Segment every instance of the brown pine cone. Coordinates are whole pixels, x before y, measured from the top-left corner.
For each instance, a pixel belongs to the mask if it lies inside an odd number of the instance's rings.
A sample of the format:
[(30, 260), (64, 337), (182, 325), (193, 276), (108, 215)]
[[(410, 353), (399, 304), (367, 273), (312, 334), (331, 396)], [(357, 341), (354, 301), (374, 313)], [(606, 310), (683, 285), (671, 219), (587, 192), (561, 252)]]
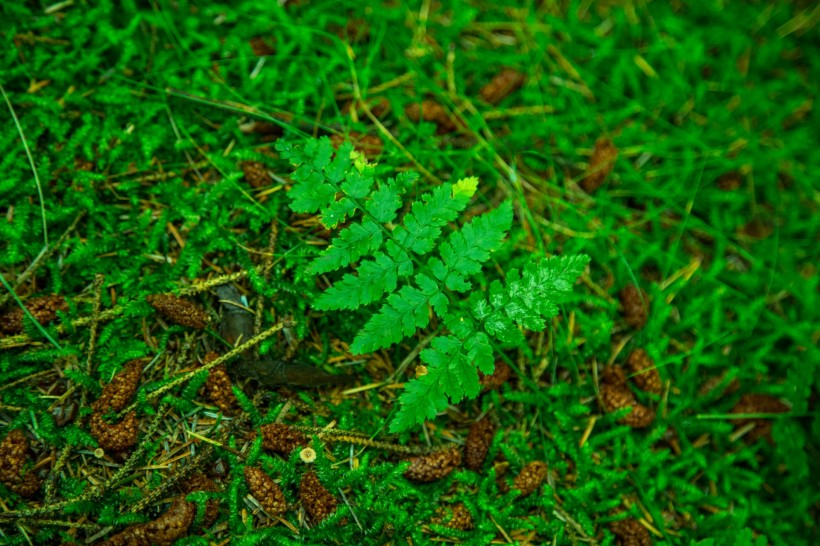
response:
[(612, 533), (618, 538), (618, 543), (622, 546), (652, 546), (652, 541), (648, 531), (640, 522), (633, 518), (629, 518), (610, 523), (609, 528)]
[[(778, 399), (766, 394), (743, 394), (730, 413), (739, 414), (746, 414), (769, 413), (777, 414), (787, 412), (790, 408)], [(774, 443), (771, 435), (772, 427), (772, 423), (771, 419), (765, 418), (744, 418), (733, 420), (734, 425), (738, 429), (743, 427), (751, 423), (755, 425), (745, 436), (746, 441), (753, 443), (764, 437), (770, 444)]]
[(451, 516), (446, 523), (446, 526), (453, 529), (464, 531), (468, 531), (474, 528), (474, 521), (472, 515), (463, 503), (457, 503), (451, 507)]
[(121, 422), (114, 424), (109, 423), (104, 420), (102, 411), (93, 413), (90, 419), (90, 430), (92, 435), (97, 441), (100, 447), (106, 450), (115, 451), (123, 451), (130, 448), (136, 444), (139, 431), (139, 425), (136, 416), (136, 412), (132, 411), (125, 415)]
[[(24, 305), (34, 318), (41, 324), (47, 324), (57, 318), (57, 311), (67, 311), (68, 307), (67, 303), (63, 297), (58, 295), (48, 295), (29, 299)], [(0, 315), (0, 332), (10, 335), (15, 335), (23, 332), (23, 323), (24, 313), (22, 309), (17, 307)]]
[(429, 483), (445, 477), (461, 464), (461, 452), (456, 448), (449, 448), (425, 455), (408, 459), (411, 463), (410, 467), (403, 473), (404, 477), (410, 480), (423, 483)]
[(472, 425), (467, 436), (465, 443), (464, 452), (465, 466), (469, 469), (477, 472), (481, 470), (491, 444), (495, 431), (495, 426), (489, 418), (485, 417)]
[(240, 167), (243, 172), (245, 178), (252, 188), (258, 188), (268, 186), (272, 183), (272, 179), (265, 165), (259, 162), (251, 161), (244, 161), (240, 163)]
[(314, 471), (309, 471), (301, 478), (299, 496), (306, 513), (316, 523), (323, 521), (335, 511), (338, 503), (336, 499), (322, 484)]
[(40, 489), (40, 480), (31, 470), (23, 476), (23, 471), (28, 458), (28, 452), (30, 448), (30, 443), (24, 432), (18, 428), (8, 433), (0, 445), (0, 482), (16, 493), (27, 498), (32, 497)]
[[(180, 488), (186, 495), (190, 493), (202, 491), (205, 492), (215, 492), (219, 490), (217, 484), (212, 480), (203, 474), (194, 474), (182, 483)], [(219, 501), (216, 499), (210, 499), (205, 504), (205, 512), (203, 522), (203, 527), (210, 527), (217, 518), (219, 510)]]
[(147, 359), (136, 359), (128, 362), (123, 366), (122, 370), (113, 377), (110, 383), (105, 386), (99, 398), (92, 404), (92, 408), (97, 412), (104, 413), (110, 410), (119, 411), (124, 409), (136, 391), (140, 383), (141, 374)]
[(111, 537), (100, 545), (102, 546), (150, 546), (154, 545), (169, 546), (178, 539), (186, 536), (196, 514), (196, 504), (184, 501), (184, 497), (176, 497), (167, 512), (155, 520), (147, 523), (134, 525), (128, 527), (120, 533)]
[(743, 183), (742, 175), (737, 171), (730, 171), (722, 175), (716, 180), (716, 184), (721, 191), (734, 191), (740, 188)]
[(348, 139), (353, 144), (355, 149), (365, 154), (368, 159), (374, 159), (381, 155), (384, 145), (382, 141), (378, 136), (360, 133), (351, 131), (348, 136), (337, 134), (330, 135), (330, 140), (333, 148), (338, 150), (339, 146)]
[(619, 386), (626, 385), (627, 381), (626, 375), (623, 369), (620, 365), (612, 365), (604, 368), (601, 373), (600, 380), (602, 384), (617, 385)]
[(148, 295), (146, 300), (157, 310), (159, 314), (176, 324), (197, 329), (204, 329), (209, 322), (210, 318), (206, 312), (194, 303), (182, 298), (176, 296), (164, 294)]
[(455, 131), (457, 127), (444, 108), (434, 100), (427, 99), (420, 103), (415, 102), (408, 104), (405, 108), (405, 113), (410, 120), (414, 122), (424, 121), (435, 123), (438, 127), (437, 134), (443, 134)]
[(643, 428), (651, 425), (655, 418), (655, 411), (637, 402), (634, 395), (626, 384), (616, 385), (604, 383), (600, 388), (600, 395), (604, 410), (608, 413), (612, 413), (627, 407), (631, 407), (632, 411), (627, 415), (619, 420), (620, 423), (625, 424), (633, 428)]
[(493, 373), (489, 375), (486, 375), (479, 371), (479, 375), (482, 392), (486, 392), (491, 390), (495, 390), (508, 381), (512, 374), (512, 369), (505, 363), (501, 361), (497, 361), (495, 364), (495, 368)]
[(264, 425), (261, 428), (263, 439), (263, 449), (279, 454), (284, 457), (288, 457), (292, 451), (298, 447), (303, 447), (307, 446), (307, 438), (303, 433), (284, 424), (276, 423)]
[(648, 297), (645, 291), (639, 289), (633, 285), (629, 284), (621, 290), (619, 295), (625, 322), (634, 329), (641, 329), (646, 325), (648, 314)]
[(613, 169), (616, 160), (618, 155), (618, 150), (609, 138), (601, 137), (596, 142), (584, 178), (580, 181), (580, 185), (584, 191), (591, 194), (601, 187)]
[(281, 515), (287, 511), (287, 504), (283, 492), (278, 484), (269, 476), (264, 471), (256, 467), (244, 466), (244, 474), (251, 494), (255, 497), (266, 513), (272, 516)]
[(211, 369), (206, 382), (205, 388), (210, 400), (226, 415), (232, 414), (236, 406), (237, 402), (236, 398), (232, 390), (232, 384), (225, 365), (223, 364)]
[(525, 75), (517, 71), (510, 68), (505, 68), (499, 73), (492, 80), (481, 88), (479, 95), (482, 100), (490, 104), (495, 105), (512, 93), (519, 89), (524, 83), (526, 79)]
[(260, 36), (256, 36), (249, 40), (249, 44), (252, 50), (254, 55), (259, 56), (271, 56), (275, 54), (275, 50), (264, 38)]
[(546, 463), (539, 461), (534, 461), (525, 466), (514, 480), (513, 484), (513, 488), (521, 491), (522, 496), (528, 496), (539, 488), (547, 477), (548, 468)]
[(640, 389), (646, 392), (650, 392), (656, 394), (660, 394), (662, 390), (662, 383), (660, 375), (653, 361), (649, 356), (644, 349), (640, 348), (631, 352), (627, 359), (627, 368), (631, 374), (631, 378)]

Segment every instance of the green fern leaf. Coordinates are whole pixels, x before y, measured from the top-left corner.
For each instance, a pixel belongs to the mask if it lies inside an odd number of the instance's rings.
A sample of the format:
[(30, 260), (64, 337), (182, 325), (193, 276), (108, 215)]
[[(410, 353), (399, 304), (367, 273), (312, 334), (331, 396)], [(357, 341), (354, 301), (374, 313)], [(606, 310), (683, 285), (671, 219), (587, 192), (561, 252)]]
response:
[(315, 307), (322, 310), (335, 309), (354, 309), (377, 300), (386, 292), (392, 292), (397, 287), (398, 273), (398, 266), (392, 259), (383, 253), (379, 252), (374, 255), (374, 259), (362, 262), (358, 269), (358, 275), (346, 274), (341, 281), (333, 285), (318, 298)]

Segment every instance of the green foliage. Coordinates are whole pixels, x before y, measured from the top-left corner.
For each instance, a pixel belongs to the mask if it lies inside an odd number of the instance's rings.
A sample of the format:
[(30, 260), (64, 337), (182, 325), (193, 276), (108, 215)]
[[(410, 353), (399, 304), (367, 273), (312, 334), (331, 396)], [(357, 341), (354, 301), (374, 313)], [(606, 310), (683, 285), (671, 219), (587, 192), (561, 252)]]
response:
[(384, 181), (377, 180), (374, 170), (348, 141), (335, 154), (327, 137), (297, 146), (287, 141), (276, 143), (281, 154), (296, 166), (290, 206), (296, 212), (319, 213), (325, 226), (332, 229), (342, 222), (350, 222), (309, 267), (315, 273), (326, 273), (358, 261), (357, 275), (346, 274), (322, 294), (315, 305), (320, 309), (353, 310), (361, 306), (386, 300), (355, 337), (349, 349), (355, 353), (367, 353), (393, 345), (429, 325), (431, 308), (452, 334), (436, 336), (419, 355), (429, 370), (422, 378), (410, 381), (400, 399), (401, 408), (390, 426), (393, 432), (404, 431), (465, 398), (475, 398), (479, 392), (478, 369), (489, 375), (494, 368), (493, 344), (520, 344), (523, 339), (520, 328), (538, 331), (545, 329), (545, 320), (554, 317), (590, 259), (585, 256), (532, 259), (521, 271), (510, 269), (504, 282), (492, 281), (488, 297), (477, 291), (468, 298), (455, 295), (472, 290), (471, 280), (502, 244), (512, 224), (512, 205), (510, 200), (454, 229), (441, 241), (442, 229), (464, 211), (478, 186), (477, 178), (465, 178), (453, 184), (443, 184), (413, 200), (410, 210), (394, 225), (401, 203), (401, 194), (415, 177), (411, 174)]

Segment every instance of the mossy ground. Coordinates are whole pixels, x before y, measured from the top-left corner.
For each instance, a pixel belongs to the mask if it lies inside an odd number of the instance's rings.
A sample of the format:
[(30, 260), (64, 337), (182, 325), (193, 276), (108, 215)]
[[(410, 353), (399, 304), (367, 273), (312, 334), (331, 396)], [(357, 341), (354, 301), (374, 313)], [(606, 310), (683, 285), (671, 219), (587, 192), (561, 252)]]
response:
[[(3, 512), (17, 512), (73, 498), (114, 474), (125, 459), (108, 453), (97, 459), (87, 425), (90, 404), (126, 361), (151, 356), (137, 400), (142, 449), (124, 479), (105, 488), (97, 502), (76, 502), (60, 513), (10, 517), (0, 512), (0, 536), (5, 543), (44, 543), (111, 535), (127, 524), (157, 518), (174, 494), (170, 490), (137, 515), (129, 510), (214, 438), (221, 444), (201, 470), (220, 475), (220, 517), (208, 528), (199, 516), (184, 543), (391, 543), (615, 544), (609, 523), (629, 515), (649, 531), (655, 544), (813, 544), (818, 539), (818, 383), (818, 115), (814, 105), (820, 55), (816, 39), (818, 11), (810, 2), (494, 2), (414, 3), (262, 2), (159, 2), (2, 3), (4, 123), (0, 160), (0, 273), (21, 300), (51, 292), (67, 297), (68, 311), (42, 332), (29, 322), (23, 335), (0, 338), (0, 436), (20, 427), (31, 441), (30, 471), (44, 479), (67, 452), (53, 489), (26, 501), (0, 484)], [(589, 254), (592, 264), (558, 321), (503, 357), (515, 368), (514, 380), (481, 398), (452, 408), (427, 427), (392, 439), (384, 431), (401, 382), (411, 373), (422, 337), (375, 355), (351, 356), (345, 350), (365, 314), (318, 314), (310, 303), (327, 283), (305, 273), (305, 264), (328, 240), (317, 218), (292, 215), (286, 206), (290, 167), (277, 156), (273, 141), (327, 134), (377, 137), (379, 167), (386, 175), (409, 169), (421, 171), (419, 193), (440, 181), (475, 175), (482, 181), (471, 214), (513, 197), (517, 216), (509, 242), (494, 258), (498, 276), (533, 254)], [(184, 290), (206, 279), (238, 272), (253, 309), (261, 298), (263, 329), (290, 315), (296, 326), (262, 343), (261, 352), (281, 353), (294, 342), (295, 357), (337, 373), (355, 373), (358, 386), (274, 394), (243, 405), (251, 420), (223, 437), (219, 413), (196, 393), (203, 380), (161, 397), (150, 395), (220, 344), (212, 328), (200, 333), (158, 320), (145, 295)], [(470, 422), (486, 411), (499, 426), (482, 472), (459, 470), (440, 482), (416, 487), (403, 479), (396, 454), (329, 442), (312, 465), (340, 503), (336, 514), (319, 526), (303, 524), (297, 491), (306, 463), (269, 455), (246, 432), (281, 415), (287, 423), (360, 431), (382, 442), (438, 446), (463, 443)], [(643, 347), (659, 367), (664, 386), (660, 396), (637, 394), (658, 416), (648, 429), (629, 429), (601, 411), (596, 399), (600, 366), (622, 362), (635, 347)], [(790, 412), (774, 417), (771, 439), (749, 443), (730, 412), (743, 394), (764, 393), (788, 403)], [(241, 467), (257, 463), (280, 483), (293, 509), (280, 520), (268, 519), (248, 497)], [(589, 194), (580, 189), (596, 140), (608, 137), (619, 151), (604, 186)], [(644, 288), (651, 304), (647, 324), (638, 331), (624, 324), (616, 294), (630, 283)], [(538, 493), (521, 498), (503, 486), (531, 461), (548, 462), (550, 475)], [(524, 86), (492, 106), (481, 100), (479, 90), (506, 66), (526, 75)], [(475, 529), (460, 532), (436, 522), (437, 512), (460, 501), (474, 517)], [(407, 113), (426, 98), (444, 107), (453, 127), (411, 121)], [(102, 316), (90, 351), (93, 310), (98, 273)], [(205, 290), (189, 296), (211, 312), (219, 308), (215, 297)], [(3, 295), (6, 310), (18, 303)], [(61, 419), (73, 406), (78, 417)]]

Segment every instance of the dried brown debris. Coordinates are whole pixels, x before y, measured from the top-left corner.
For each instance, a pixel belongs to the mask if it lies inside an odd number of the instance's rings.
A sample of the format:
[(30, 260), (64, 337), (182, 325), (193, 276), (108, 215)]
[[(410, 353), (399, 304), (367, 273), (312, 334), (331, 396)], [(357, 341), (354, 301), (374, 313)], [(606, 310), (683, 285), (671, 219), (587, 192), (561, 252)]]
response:
[(249, 40), (249, 44), (255, 56), (270, 56), (275, 54), (275, 50), (273, 46), (268, 43), (264, 38), (260, 36), (256, 36)]
[(609, 526), (610, 531), (618, 538), (618, 543), (622, 546), (652, 546), (652, 541), (648, 531), (640, 522), (633, 518), (630, 518), (613, 522)]
[(630, 372), (632, 381), (643, 391), (656, 394), (660, 394), (662, 389), (662, 383), (660, 375), (653, 361), (649, 356), (644, 349), (640, 348), (632, 351), (627, 359), (627, 368)]
[[(203, 474), (194, 474), (187, 479), (181, 486), (182, 491), (186, 494), (203, 491), (204, 492), (215, 492), (220, 489), (215, 482)], [(217, 518), (219, 510), (219, 501), (216, 499), (211, 499), (205, 502), (205, 512), (203, 520), (204, 527), (210, 527)]]
[(120, 423), (109, 423), (104, 420), (102, 411), (93, 413), (90, 419), (90, 430), (91, 434), (97, 441), (100, 447), (106, 450), (115, 451), (123, 451), (132, 447), (136, 444), (139, 432), (139, 425), (135, 410), (127, 413)]
[[(743, 394), (730, 413), (739, 414), (778, 414), (787, 412), (790, 410), (789, 406), (772, 396), (764, 394)], [(754, 427), (744, 436), (748, 442), (753, 443), (764, 437), (770, 443), (774, 443), (771, 435), (772, 429), (772, 419), (751, 417), (733, 420), (735, 427), (739, 429), (753, 423)]]
[(263, 163), (252, 161), (244, 161), (239, 164), (246, 180), (250, 186), (256, 189), (261, 187), (268, 186), (272, 183), (272, 179), (268, 172), (267, 168)]
[(429, 483), (445, 477), (461, 464), (462, 459), (460, 451), (456, 448), (449, 448), (424, 455), (408, 459), (411, 463), (410, 467), (403, 473), (404, 477), (410, 480), (423, 483)]
[(431, 122), (437, 124), (437, 134), (444, 134), (452, 132), (457, 129), (457, 125), (451, 118), (446, 109), (435, 101), (430, 99), (425, 99), (421, 103), (415, 102), (408, 104), (405, 108), (405, 113), (410, 120), (416, 123), (420, 121)]
[(307, 446), (308, 441), (305, 435), (301, 432), (281, 423), (272, 423), (274, 424), (263, 425), (261, 428), (263, 439), (263, 449), (273, 452), (286, 457), (295, 449)]
[(526, 76), (522, 73), (510, 68), (505, 68), (493, 78), (493, 79), (481, 88), (479, 95), (482, 100), (492, 105), (497, 104), (509, 95), (519, 89), (525, 82)]
[(169, 546), (178, 539), (186, 536), (196, 514), (196, 504), (185, 501), (183, 497), (176, 497), (168, 511), (158, 518), (150, 522), (130, 526), (118, 534), (101, 543), (102, 546), (150, 546), (154, 545)]
[(121, 371), (114, 375), (110, 383), (105, 386), (99, 398), (92, 404), (92, 408), (97, 412), (105, 413), (110, 410), (117, 411), (124, 409), (136, 391), (139, 386), (142, 372), (147, 359), (136, 359), (128, 362), (124, 365)]
[(463, 503), (458, 503), (452, 506), (450, 518), (446, 523), (446, 526), (450, 528), (462, 531), (468, 531), (474, 529), (474, 521), (472, 515)]
[[(58, 311), (68, 311), (68, 306), (66, 300), (62, 296), (56, 295), (48, 295), (29, 299), (24, 305), (34, 318), (41, 324), (46, 324), (56, 319)], [(9, 335), (15, 335), (23, 332), (24, 312), (21, 308), (17, 307), (6, 312), (0, 315), (0, 332)]]
[(469, 469), (475, 471), (480, 471), (488, 452), (495, 433), (495, 426), (489, 418), (485, 417), (472, 425), (468, 433), (465, 443), (464, 452), (465, 466)]
[(384, 147), (384, 143), (378, 136), (360, 133), (352, 131), (347, 136), (340, 134), (333, 134), (329, 137), (333, 148), (337, 150), (346, 140), (350, 140), (356, 150), (362, 152), (369, 159), (376, 158), (381, 155)]
[(287, 511), (287, 505), (285, 497), (279, 485), (268, 475), (261, 469), (257, 467), (245, 466), (244, 473), (250, 492), (257, 500), (268, 515), (273, 516), (280, 515)]
[(596, 141), (584, 178), (580, 181), (580, 185), (585, 192), (592, 194), (603, 185), (613, 169), (616, 160), (618, 156), (618, 150), (609, 138), (603, 137), (599, 137)]
[(335, 511), (338, 503), (336, 499), (322, 484), (314, 471), (310, 471), (304, 474), (300, 483), (299, 497), (306, 512), (311, 519), (316, 523), (323, 521)]
[(210, 318), (206, 312), (194, 303), (185, 299), (176, 296), (164, 294), (146, 296), (148, 303), (154, 307), (159, 314), (176, 324), (197, 329), (204, 329), (209, 322)]
[(625, 322), (634, 329), (641, 329), (646, 325), (648, 314), (648, 296), (644, 290), (640, 289), (630, 283), (620, 291), (619, 296)]
[(497, 361), (495, 364), (495, 368), (493, 374), (486, 375), (479, 371), (480, 382), (483, 393), (484, 392), (497, 389), (507, 382), (512, 375), (512, 369), (505, 363), (501, 361)]
[(521, 491), (522, 496), (528, 496), (539, 488), (543, 483), (547, 476), (548, 468), (546, 463), (539, 461), (534, 461), (525, 466), (514, 480), (513, 484), (513, 488)]
[(633, 393), (625, 383), (618, 384), (606, 383), (602, 383), (600, 390), (600, 395), (604, 411), (608, 413), (612, 413), (627, 407), (631, 407), (633, 411), (619, 420), (620, 423), (625, 424), (633, 428), (644, 428), (652, 424), (655, 418), (655, 411), (648, 407), (638, 403)]
[(27, 498), (34, 496), (40, 487), (40, 480), (33, 471), (24, 472), (24, 468), (29, 458), (30, 443), (23, 431), (18, 428), (8, 433), (0, 445), (0, 481), (11, 490), (20, 495)]
[(716, 184), (721, 191), (734, 191), (740, 188), (743, 183), (742, 175), (737, 171), (730, 171), (717, 178)]

